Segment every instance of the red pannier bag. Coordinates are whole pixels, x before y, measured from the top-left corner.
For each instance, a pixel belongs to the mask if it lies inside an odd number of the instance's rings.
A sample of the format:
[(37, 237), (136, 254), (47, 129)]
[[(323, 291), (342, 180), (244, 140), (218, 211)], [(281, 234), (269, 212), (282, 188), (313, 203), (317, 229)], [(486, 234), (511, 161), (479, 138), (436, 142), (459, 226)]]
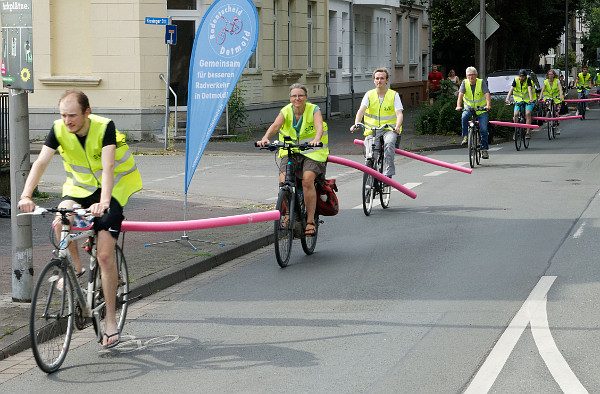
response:
[(339, 210), (339, 204), (338, 199), (335, 193), (338, 189), (335, 182), (335, 179), (328, 179), (322, 183), (317, 186), (317, 208), (320, 215), (327, 216), (333, 216), (338, 214)]

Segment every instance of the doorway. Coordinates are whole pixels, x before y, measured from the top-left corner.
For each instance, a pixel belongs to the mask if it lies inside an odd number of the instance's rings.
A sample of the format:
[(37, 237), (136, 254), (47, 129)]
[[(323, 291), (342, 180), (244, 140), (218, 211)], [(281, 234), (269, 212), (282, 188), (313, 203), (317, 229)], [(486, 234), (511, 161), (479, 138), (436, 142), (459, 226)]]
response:
[[(184, 19), (179, 19), (173, 18), (171, 23), (177, 25), (177, 43), (171, 47), (170, 72), (171, 72), (170, 81), (170, 85), (177, 95), (178, 101), (176, 105), (186, 107), (188, 98), (188, 87), (190, 60), (194, 42), (196, 30), (196, 20)], [(170, 107), (175, 105), (174, 98), (171, 94), (169, 103)]]

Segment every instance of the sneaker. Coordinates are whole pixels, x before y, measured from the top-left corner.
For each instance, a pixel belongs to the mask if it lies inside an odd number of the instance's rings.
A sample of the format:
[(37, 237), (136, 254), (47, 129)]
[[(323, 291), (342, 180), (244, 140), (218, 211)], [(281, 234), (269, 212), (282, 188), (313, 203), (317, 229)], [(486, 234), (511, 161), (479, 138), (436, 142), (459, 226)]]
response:
[(530, 133), (528, 133), (530, 132), (526, 133), (525, 137), (526, 139), (530, 139), (531, 137)]
[(556, 135), (560, 135), (560, 131), (558, 128), (556, 131)]
[(483, 150), (482, 151), (482, 159), (489, 159), (489, 156), (488, 151), (489, 150), (485, 149)]
[(461, 144), (462, 145), (467, 145), (468, 139), (467, 141), (468, 137), (466, 136), (464, 136), (462, 141)]

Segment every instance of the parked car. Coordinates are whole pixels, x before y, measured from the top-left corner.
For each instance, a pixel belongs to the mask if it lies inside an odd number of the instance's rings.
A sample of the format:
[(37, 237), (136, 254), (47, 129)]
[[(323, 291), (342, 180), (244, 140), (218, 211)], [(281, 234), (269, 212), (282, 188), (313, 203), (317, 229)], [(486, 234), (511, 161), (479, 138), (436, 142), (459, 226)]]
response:
[[(518, 77), (519, 69), (511, 69), (507, 70), (502, 70), (489, 73), (486, 78), (486, 82), (491, 95), (492, 99), (498, 99), (505, 100), (514, 80)], [(535, 91), (533, 93), (535, 101), (536, 101), (534, 109), (532, 113), (535, 116), (544, 117), (543, 106), (538, 104), (537, 99), (541, 90), (541, 86), (537, 75), (531, 70), (527, 70), (528, 75), (533, 82)], [(543, 124), (543, 121), (537, 121), (539, 125)], [(511, 102), (514, 102), (511, 95)]]

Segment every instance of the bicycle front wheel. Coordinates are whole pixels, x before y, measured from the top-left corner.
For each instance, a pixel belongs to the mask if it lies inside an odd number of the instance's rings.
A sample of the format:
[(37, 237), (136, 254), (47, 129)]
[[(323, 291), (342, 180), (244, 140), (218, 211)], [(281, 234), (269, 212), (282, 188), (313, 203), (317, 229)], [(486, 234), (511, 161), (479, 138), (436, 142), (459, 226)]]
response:
[(280, 219), (275, 221), (274, 222), (275, 248), (275, 254), (278, 263), (282, 268), (287, 266), (290, 258), (292, 246), (294, 218), (292, 195), (288, 190), (280, 190), (277, 201), (276, 208), (280, 213)]
[[(316, 246), (319, 228), (319, 216), (317, 212), (315, 212), (314, 219), (315, 233), (311, 236), (306, 236), (305, 232), (301, 236), (301, 242), (302, 248), (306, 255), (310, 255), (313, 254)], [(306, 223), (306, 220), (303, 221)]]
[(479, 165), (481, 160), (482, 151), (481, 138), (481, 134), (479, 129), (476, 125), (475, 138), (475, 147), (476, 145), (475, 153), (475, 157), (477, 165)]
[(74, 305), (72, 284), (67, 274), (66, 261), (59, 259), (53, 259), (41, 272), (34, 289), (30, 310), (30, 336), (32, 349), (36, 362), (40, 369), (47, 373), (52, 373), (59, 369), (65, 358), (68, 351), (73, 330), (74, 314)]
[[(378, 181), (380, 186), (379, 193), (380, 201), (382, 208), (387, 209), (389, 205), (391, 194), (391, 186), (383, 182)], [(383, 165), (384, 167), (383, 158), (383, 154), (381, 154), (378, 163), (378, 168), (379, 172), (383, 174)]]
[(517, 151), (520, 151), (523, 138), (522, 134), (522, 129), (518, 127), (515, 128), (514, 138), (515, 146)]
[(468, 147), (469, 159), (470, 167), (474, 169), (476, 162), (475, 154), (476, 156), (476, 144), (474, 136), (475, 134), (473, 128), (469, 128), (468, 135)]
[[(363, 210), (365, 215), (368, 216), (370, 215), (372, 209), (375, 190), (374, 188), (375, 184), (374, 177), (364, 172), (363, 177), (362, 194)], [(372, 168), (372, 164), (367, 163), (368, 166)]]

